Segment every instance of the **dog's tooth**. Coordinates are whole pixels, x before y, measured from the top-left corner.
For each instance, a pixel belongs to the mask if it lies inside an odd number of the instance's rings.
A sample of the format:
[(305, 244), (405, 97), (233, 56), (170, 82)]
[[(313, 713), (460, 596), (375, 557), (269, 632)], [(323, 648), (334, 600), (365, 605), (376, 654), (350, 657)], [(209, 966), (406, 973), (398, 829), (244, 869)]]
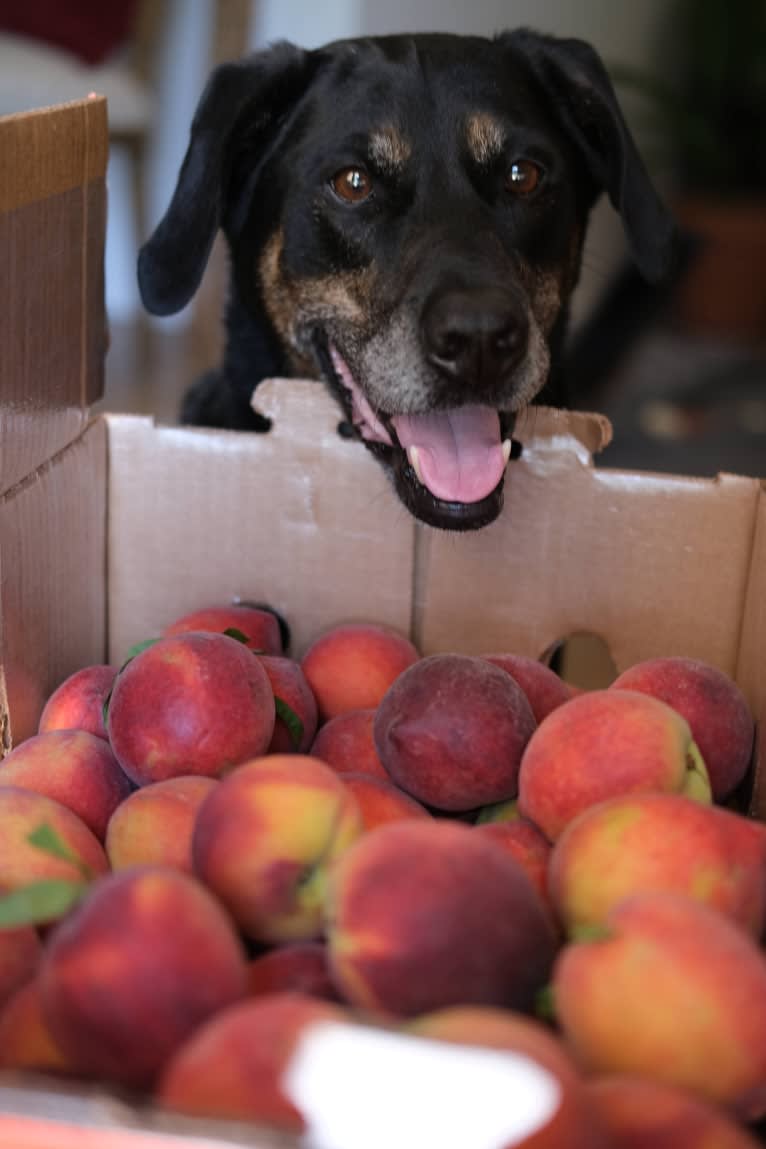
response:
[(420, 467), (419, 454), (417, 447), (411, 444), (407, 449), (407, 454), (408, 460), (414, 471), (420, 483), (423, 484), (423, 479)]
[(511, 439), (507, 438), (502, 443), (502, 451), (505, 465), (507, 465), (509, 461), (511, 453), (512, 448), (512, 444)]

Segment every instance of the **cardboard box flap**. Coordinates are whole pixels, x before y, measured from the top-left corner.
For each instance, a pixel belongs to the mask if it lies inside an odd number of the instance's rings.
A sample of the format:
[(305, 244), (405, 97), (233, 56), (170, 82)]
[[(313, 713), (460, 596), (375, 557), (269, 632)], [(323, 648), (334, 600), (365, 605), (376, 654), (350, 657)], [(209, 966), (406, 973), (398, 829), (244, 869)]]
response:
[[(206, 603), (241, 600), (267, 602), (287, 615), (293, 630), (293, 651), (300, 651), (319, 630), (343, 619), (375, 618), (407, 632), (410, 627), (414, 525), (392, 494), (383, 473), (357, 442), (341, 440), (333, 422), (317, 418), (289, 436), (281, 419), (275, 419), (274, 431), (265, 435), (154, 426), (149, 418), (108, 416), (110, 448), (109, 593), (109, 658), (119, 661), (133, 643), (156, 634), (175, 617)], [(333, 403), (326, 397), (323, 410), (330, 412)]]
[(105, 336), (103, 265), (106, 199), (105, 182), (108, 142), (105, 99), (96, 97), (81, 102), (0, 119), (0, 263), (4, 270), (0, 283), (0, 493), (7, 491), (78, 435), (87, 421), (89, 405), (102, 395)]

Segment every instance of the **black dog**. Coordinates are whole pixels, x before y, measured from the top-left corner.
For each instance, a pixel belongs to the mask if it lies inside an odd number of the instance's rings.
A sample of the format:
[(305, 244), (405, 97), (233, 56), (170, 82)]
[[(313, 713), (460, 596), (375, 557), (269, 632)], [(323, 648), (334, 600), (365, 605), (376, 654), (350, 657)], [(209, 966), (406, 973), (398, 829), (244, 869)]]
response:
[(177, 187), (166, 215), (139, 255), (139, 282), (144, 305), (155, 314), (175, 313), (191, 299), (200, 282), (216, 231), (221, 226), (230, 248), (231, 278), (224, 363), (194, 387), (184, 403), (183, 421), (210, 426), (262, 430), (269, 424), (249, 406), (254, 386), (266, 376), (321, 376), (360, 438), (390, 473), (399, 496), (415, 517), (438, 527), (462, 530), (484, 526), (499, 514), (515, 413), (538, 397), (563, 406), (557, 375), (570, 295), (577, 281), (589, 210), (604, 190), (621, 217), (637, 266), (651, 282), (669, 270), (674, 226), (649, 180), (600, 59), (589, 45), (521, 30), (491, 39), (437, 34), (347, 40), (310, 52), (285, 44), (215, 70), (198, 106)]

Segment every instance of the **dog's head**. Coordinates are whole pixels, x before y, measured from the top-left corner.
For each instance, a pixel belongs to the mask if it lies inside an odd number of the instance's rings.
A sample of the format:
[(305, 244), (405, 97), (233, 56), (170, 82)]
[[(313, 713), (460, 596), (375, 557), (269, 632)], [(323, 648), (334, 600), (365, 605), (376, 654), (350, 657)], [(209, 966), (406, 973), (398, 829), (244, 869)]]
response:
[(292, 372), (321, 375), (365, 443), (390, 472), (401, 500), (419, 519), (444, 528), (469, 529), (489, 523), (499, 512), (514, 415), (542, 391), (561, 338), (568, 299), (577, 280), (588, 213), (603, 191), (620, 214), (637, 264), (649, 280), (661, 278), (671, 258), (673, 223), (653, 189), (598, 56), (587, 44), (520, 31), (492, 39), (430, 35), (342, 41), (310, 53), (285, 44), (215, 70), (197, 108), (188, 149), (169, 210), (139, 255), (139, 282), (144, 303), (154, 314), (177, 312), (197, 290), (218, 227), (229, 241), (234, 290), (245, 309), (285, 347)]

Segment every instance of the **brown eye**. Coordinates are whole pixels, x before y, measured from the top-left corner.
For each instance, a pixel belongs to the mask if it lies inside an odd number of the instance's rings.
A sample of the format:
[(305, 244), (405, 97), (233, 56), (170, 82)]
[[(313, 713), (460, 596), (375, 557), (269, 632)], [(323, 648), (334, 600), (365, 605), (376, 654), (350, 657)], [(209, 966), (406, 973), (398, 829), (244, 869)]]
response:
[(513, 162), (506, 178), (506, 185), (509, 191), (518, 196), (528, 196), (536, 190), (542, 178), (542, 169), (536, 164), (530, 160), (522, 159)]
[(331, 185), (335, 193), (345, 202), (353, 204), (359, 203), (365, 200), (372, 194), (372, 181), (366, 170), (360, 167), (349, 167), (341, 170), (332, 177)]

